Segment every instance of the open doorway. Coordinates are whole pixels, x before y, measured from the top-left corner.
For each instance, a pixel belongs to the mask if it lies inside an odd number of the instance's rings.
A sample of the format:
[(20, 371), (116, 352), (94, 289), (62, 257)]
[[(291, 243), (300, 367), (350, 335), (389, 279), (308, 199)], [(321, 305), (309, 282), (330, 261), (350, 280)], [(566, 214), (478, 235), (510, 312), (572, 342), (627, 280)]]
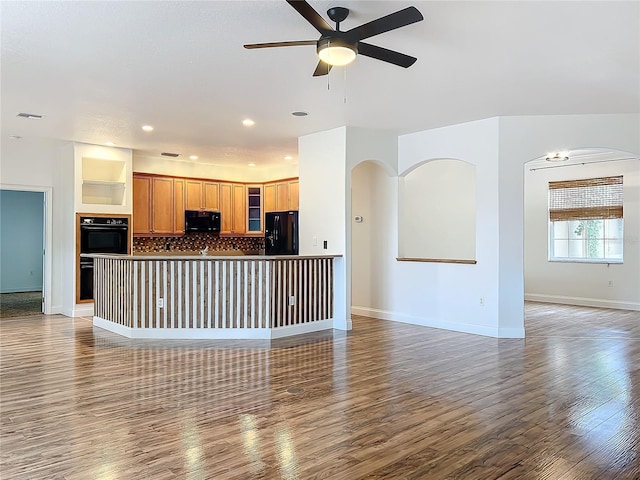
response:
[(350, 244), (351, 270), (351, 313), (355, 315), (374, 317), (379, 317), (390, 308), (390, 293), (385, 284), (395, 266), (397, 254), (397, 242), (395, 233), (397, 229), (397, 175), (385, 164), (370, 159), (356, 165), (351, 172), (351, 240)]
[(0, 317), (4, 318), (38, 314), (44, 312), (45, 284), (45, 221), (46, 217), (45, 200), (46, 191), (28, 191), (8, 189), (1, 189), (0, 194)]
[[(524, 165), (524, 301), (543, 303), (628, 310), (640, 310), (640, 281), (637, 273), (640, 269), (640, 248), (637, 239), (640, 234), (640, 161), (637, 155), (626, 152), (596, 148), (581, 148), (534, 159)], [(552, 226), (550, 201), (551, 191), (563, 188), (561, 192), (570, 204), (566, 211), (568, 216), (557, 219)], [(619, 209), (613, 209), (614, 198), (605, 194), (605, 186), (590, 187), (615, 177), (621, 189)], [(553, 214), (566, 212), (555, 208)], [(529, 328), (525, 317), (525, 329)]]

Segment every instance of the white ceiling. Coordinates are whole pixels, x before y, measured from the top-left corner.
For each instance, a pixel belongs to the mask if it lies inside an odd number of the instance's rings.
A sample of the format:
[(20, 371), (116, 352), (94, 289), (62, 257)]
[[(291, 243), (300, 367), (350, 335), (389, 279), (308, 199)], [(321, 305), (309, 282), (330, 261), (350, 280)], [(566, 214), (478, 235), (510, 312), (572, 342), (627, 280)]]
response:
[[(54, 138), (99, 144), (111, 141), (144, 157), (159, 157), (160, 152), (180, 152), (187, 163), (189, 155), (197, 155), (202, 163), (243, 166), (252, 161), (265, 168), (286, 163), (284, 155), (296, 156), (298, 136), (345, 125), (393, 130), (400, 134), (500, 115), (549, 114), (627, 113), (640, 112), (640, 2), (472, 1), (308, 1), (323, 17), (330, 6), (350, 7), (352, 15), (340, 26), (345, 30), (414, 4), (425, 16), (425, 21), (371, 38), (367, 42), (419, 57), (409, 70), (361, 56), (347, 68), (334, 68), (328, 77), (311, 77), (317, 61), (314, 46), (245, 50), (242, 44), (292, 40), (315, 40), (320, 35), (285, 0), (259, 1), (67, 2), (1, 2), (1, 44), (2, 142), (10, 136)], [(41, 121), (15, 117), (19, 112), (45, 114)], [(248, 116), (257, 122), (253, 128), (244, 128), (240, 122)], [(292, 117), (294, 111), (309, 111), (308, 117)], [(145, 134), (140, 127), (148, 123), (156, 129)]]

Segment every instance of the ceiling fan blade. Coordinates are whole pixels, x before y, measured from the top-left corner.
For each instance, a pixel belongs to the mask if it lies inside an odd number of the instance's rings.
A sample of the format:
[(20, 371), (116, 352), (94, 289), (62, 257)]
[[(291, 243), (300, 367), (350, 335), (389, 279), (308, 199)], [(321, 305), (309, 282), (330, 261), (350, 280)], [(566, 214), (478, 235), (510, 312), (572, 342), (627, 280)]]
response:
[(333, 67), (332, 66), (320, 60), (313, 74), (314, 77), (319, 76), (327, 75), (331, 69)]
[(317, 11), (304, 0), (287, 0), (287, 2), (315, 28), (322, 34), (335, 30), (317, 13)]
[(268, 43), (246, 44), (245, 43), (244, 48), (249, 49), (267, 48), (276, 47), (292, 46), (313, 45), (317, 44), (317, 40), (310, 40), (306, 41), (295, 41), (273, 42)]
[(411, 6), (404, 9), (377, 19), (349, 30), (347, 33), (354, 36), (356, 39), (361, 40), (423, 20), (423, 16), (415, 7)]
[(359, 54), (407, 68), (414, 64), (416, 62), (417, 58), (395, 51), (362, 42), (359, 42), (358, 47), (358, 54)]

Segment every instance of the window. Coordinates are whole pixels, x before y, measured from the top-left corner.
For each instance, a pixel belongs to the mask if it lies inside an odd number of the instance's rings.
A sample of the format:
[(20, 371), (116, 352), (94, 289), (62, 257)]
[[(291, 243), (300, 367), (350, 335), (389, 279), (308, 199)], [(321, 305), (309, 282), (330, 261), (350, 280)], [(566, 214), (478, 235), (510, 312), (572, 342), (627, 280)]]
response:
[(549, 182), (549, 261), (623, 262), (623, 176), (610, 177), (565, 181)]

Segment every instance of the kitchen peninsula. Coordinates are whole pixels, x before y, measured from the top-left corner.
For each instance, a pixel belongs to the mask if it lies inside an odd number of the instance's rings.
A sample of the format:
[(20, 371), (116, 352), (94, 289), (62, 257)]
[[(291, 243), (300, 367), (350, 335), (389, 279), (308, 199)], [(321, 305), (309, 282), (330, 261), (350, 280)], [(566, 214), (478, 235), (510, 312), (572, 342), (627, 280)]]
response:
[(199, 339), (270, 339), (333, 328), (334, 304), (334, 262), (339, 256), (330, 255), (316, 256), (218, 256), (179, 254), (143, 254), (133, 255), (86, 255), (94, 259), (94, 325), (130, 338)]

